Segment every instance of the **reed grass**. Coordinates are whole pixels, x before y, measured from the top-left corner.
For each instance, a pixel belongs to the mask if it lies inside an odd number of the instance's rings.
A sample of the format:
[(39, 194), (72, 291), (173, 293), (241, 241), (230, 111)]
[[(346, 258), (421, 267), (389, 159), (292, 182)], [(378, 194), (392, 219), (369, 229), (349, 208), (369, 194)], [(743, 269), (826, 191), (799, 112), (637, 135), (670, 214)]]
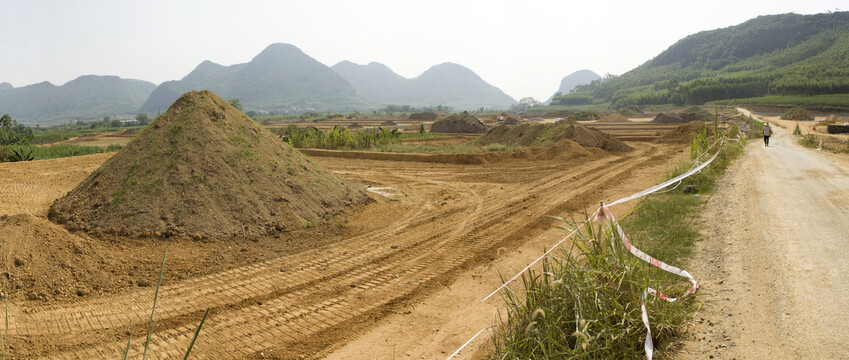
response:
[[(528, 272), (522, 279), (523, 292), (513, 291), (502, 292), (502, 296), (507, 305), (506, 320), (497, 327), (491, 345), (490, 359), (635, 358), (642, 356), (645, 328), (641, 320), (640, 303), (643, 291), (649, 285), (675, 294), (683, 285), (680, 280), (666, 277), (657, 270), (629, 253), (612, 227), (603, 227), (590, 221), (589, 215), (582, 221), (587, 225), (577, 232), (570, 249), (564, 249), (556, 256), (543, 259), (541, 270)], [(647, 305), (651, 308), (649, 316), (656, 342), (662, 348), (680, 334), (680, 326), (688, 317), (688, 302), (664, 303), (650, 299)], [(579, 227), (581, 222), (562, 220), (571, 228)]]
[(150, 340), (153, 330), (153, 321), (158, 297), (158, 293), (160, 288), (165, 263), (167, 256), (167, 247), (163, 256), (163, 257), (156, 289), (153, 303), (153, 307), (151, 312), (146, 340), (143, 355), (143, 360), (146, 359), (146, 354), (149, 346)]
[(208, 308), (207, 308), (201, 321), (195, 333), (184, 357), (184, 360), (187, 360), (190, 354), (194, 344), (197, 338), (206, 319), (210, 309)]

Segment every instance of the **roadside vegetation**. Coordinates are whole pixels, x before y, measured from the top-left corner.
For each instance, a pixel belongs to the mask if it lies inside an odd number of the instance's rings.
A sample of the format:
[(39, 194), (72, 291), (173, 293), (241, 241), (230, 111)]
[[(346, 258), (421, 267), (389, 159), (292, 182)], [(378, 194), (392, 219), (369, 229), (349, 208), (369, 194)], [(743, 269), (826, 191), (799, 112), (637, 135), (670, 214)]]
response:
[(805, 134), (804, 136), (800, 136), (798, 143), (801, 145), (809, 148), (820, 149), (824, 151), (829, 151), (835, 153), (849, 153), (849, 141), (845, 144), (837, 144), (824, 141), (821, 137), (814, 134)]
[[(649, 286), (671, 296), (676, 296), (685, 292), (689, 285), (684, 279), (656, 268), (631, 255), (622, 244), (622, 240), (613, 229), (593, 222), (588, 210), (581, 219), (562, 219), (564, 232), (586, 225), (573, 238), (571, 247), (543, 260), (541, 270), (527, 272), (522, 278), (523, 291), (504, 291), (502, 296), (507, 306), (506, 314), (495, 329), (488, 355), (490, 359), (592, 358), (609, 359), (642, 358), (646, 330), (641, 319), (640, 304), (644, 289)], [(734, 125), (726, 131), (705, 128), (693, 135), (690, 146), (691, 160), (705, 161), (722, 146), (716, 160), (700, 172), (684, 180), (672, 190), (645, 198), (629, 212), (619, 216), (620, 224), (634, 245), (654, 257), (671, 265), (686, 268), (694, 243), (700, 236), (697, 225), (698, 210), (706, 202), (700, 195), (713, 192), (715, 181), (733, 159), (741, 153), (746, 140), (722, 142), (727, 138), (736, 137), (738, 129)], [(646, 302), (655, 348), (662, 352), (680, 336), (683, 328), (694, 310), (695, 301), (691, 298), (669, 303), (650, 295)], [(682, 174), (692, 167), (688, 162), (672, 170), (668, 178)]]

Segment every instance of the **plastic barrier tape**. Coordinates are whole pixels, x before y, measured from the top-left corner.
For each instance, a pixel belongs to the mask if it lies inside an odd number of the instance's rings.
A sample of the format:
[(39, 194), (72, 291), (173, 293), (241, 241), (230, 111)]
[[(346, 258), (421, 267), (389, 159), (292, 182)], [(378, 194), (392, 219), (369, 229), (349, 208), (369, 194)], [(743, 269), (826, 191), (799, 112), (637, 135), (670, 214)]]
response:
[[(690, 282), (691, 286), (680, 298), (690, 295), (698, 290), (698, 282), (687, 271), (674, 266), (669, 265), (652, 257), (633, 246), (625, 234), (621, 226), (617, 223), (613, 214), (606, 205), (602, 202), (598, 214), (598, 219), (604, 221), (608, 221), (616, 226), (616, 230), (620, 236), (623, 244), (630, 253), (644, 261), (656, 267), (679, 276), (687, 278)], [(644, 346), (647, 359), (652, 359), (653, 353), (653, 343), (651, 337), (651, 331), (645, 305), (648, 292), (654, 294), (659, 298), (671, 302), (675, 301), (679, 298), (670, 298), (664, 294), (654, 289), (649, 287), (644, 292), (641, 303), (641, 314), (642, 320), (647, 330), (646, 340)]]
[[(602, 203), (599, 209), (589, 218), (604, 217), (614, 223), (613, 213), (609, 211), (609, 207), (649, 195), (684, 179), (703, 169), (715, 160), (721, 150), (720, 148), (709, 160), (678, 176), (665, 182), (623, 198), (606, 205)], [(664, 263), (644, 253), (631, 245), (620, 226), (616, 224), (617, 230), (625, 245), (632, 254), (645, 261), (657, 267), (680, 276), (688, 278), (693, 286), (679, 298), (684, 298), (698, 290), (698, 283), (687, 271)], [(678, 298), (670, 298), (652, 288), (647, 288), (644, 292), (641, 304), (641, 312), (642, 320), (647, 330), (645, 345), (646, 357), (652, 360), (653, 352), (653, 343), (651, 339), (651, 333), (645, 303), (648, 293), (651, 293), (662, 299), (672, 302), (677, 300)], [(535, 264), (546, 256), (586, 225), (581, 224), (551, 248), (482, 300), (484, 302), (517, 278)], [(450, 360), (466, 347), (472, 341), (490, 326), (481, 330), (446, 359)], [(709, 147), (717, 144), (719, 140)]]

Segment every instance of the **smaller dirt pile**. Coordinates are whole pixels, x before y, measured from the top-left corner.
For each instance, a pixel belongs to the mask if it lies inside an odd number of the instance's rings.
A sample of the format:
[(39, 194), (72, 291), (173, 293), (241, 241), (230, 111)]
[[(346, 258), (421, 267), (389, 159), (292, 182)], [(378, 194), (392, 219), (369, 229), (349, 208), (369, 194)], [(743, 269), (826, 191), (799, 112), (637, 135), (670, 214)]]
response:
[(780, 118), (784, 120), (803, 120), (805, 121), (810, 120), (814, 120), (814, 116), (804, 109), (800, 108), (794, 108), (789, 111), (783, 114)]
[(430, 132), (433, 133), (483, 133), (487, 131), (486, 126), (474, 116), (464, 111), (463, 113), (457, 114), (453, 114), (441, 120), (437, 121), (432, 124)]
[(582, 146), (600, 148), (612, 152), (624, 152), (633, 150), (629, 146), (607, 134), (595, 129), (565, 120), (555, 124), (526, 124), (510, 127), (503, 125), (490, 129), (487, 133), (475, 140), (474, 144), (480, 146), (492, 144), (527, 146), (551, 146), (565, 139), (570, 140)]
[(192, 91), (181, 96), (170, 109), (65, 196), (55, 201), (47, 214), (50, 220), (69, 229), (134, 236), (190, 236), (194, 237), (255, 235), (298, 228), (341, 212), (350, 205), (366, 201), (365, 189), (356, 189), (294, 150), (221, 98), (208, 91)]
[(409, 119), (412, 120), (435, 120), (438, 118), (438, 114), (431, 112), (423, 112), (421, 113), (413, 113), (409, 115)]
[(685, 121), (679, 117), (676, 116), (663, 113), (659, 113), (650, 123), (670, 124), (681, 123), (685, 123), (688, 121)]
[(616, 113), (611, 113), (613, 114), (606, 114), (601, 117), (597, 122), (602, 123), (627, 123), (632, 122), (629, 120), (624, 116), (620, 114)]
[(380, 126), (395, 126), (398, 124), (391, 120), (386, 120), (381, 123)]

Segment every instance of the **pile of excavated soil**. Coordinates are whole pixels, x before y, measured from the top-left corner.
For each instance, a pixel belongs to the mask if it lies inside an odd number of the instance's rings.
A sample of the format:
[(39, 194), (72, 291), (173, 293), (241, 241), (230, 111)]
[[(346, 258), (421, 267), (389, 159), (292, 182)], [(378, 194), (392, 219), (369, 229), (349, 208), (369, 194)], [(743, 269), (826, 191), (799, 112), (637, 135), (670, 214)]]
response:
[(510, 127), (503, 125), (490, 129), (487, 133), (475, 140), (474, 144), (480, 146), (492, 144), (527, 146), (551, 146), (566, 138), (584, 147), (591, 147), (600, 148), (612, 152), (625, 152), (633, 149), (629, 146), (607, 134), (595, 129), (568, 121), (562, 121), (555, 124), (524, 124)]
[(632, 122), (629, 120), (624, 116), (620, 114), (616, 113), (612, 113), (610, 114), (606, 114), (601, 117), (597, 122), (604, 123), (623, 123)]
[(438, 114), (431, 112), (423, 112), (421, 113), (413, 113), (409, 115), (409, 119), (412, 120), (434, 120), (438, 118)]
[(193, 91), (185, 94), (172, 105), (170, 109), (69, 193), (53, 203), (48, 214), (49, 219), (72, 230), (82, 230), (94, 233), (140, 236), (191, 236), (197, 238), (264, 234), (298, 228), (339, 213), (351, 205), (368, 201), (364, 189), (355, 188), (293, 149), (228, 103), (209, 91)]
[(386, 120), (379, 125), (382, 126), (395, 126), (398, 124), (391, 120)]
[(698, 106), (690, 106), (680, 112), (679, 116), (682, 120), (686, 122), (697, 121), (708, 121), (713, 120), (714, 116), (712, 114)]
[(784, 120), (814, 120), (814, 116), (812, 116), (809, 112), (804, 109), (800, 108), (794, 108), (789, 111), (783, 114), (780, 118)]
[(487, 127), (474, 116), (464, 111), (463, 113), (457, 114), (453, 114), (443, 119), (434, 122), (431, 126), (430, 133), (483, 133), (487, 131)]
[(693, 134), (702, 130), (705, 129), (709, 135), (713, 135), (713, 127), (706, 127), (704, 122), (700, 121), (693, 121), (688, 123), (687, 123), (680, 126), (659, 138), (660, 142), (678, 142), (685, 143), (689, 142)]
[(672, 115), (666, 114), (661, 112), (650, 122), (653, 123), (670, 124), (681, 123), (685, 123), (688, 121), (685, 121), (679, 117)]
[(508, 125), (518, 125), (522, 122), (521, 121), (513, 117), (506, 117), (501, 123), (501, 124)]
[(11, 216), (0, 216), (0, 246), (3, 250), (0, 256), (0, 263), (3, 273), (0, 277), (3, 292), (0, 296), (9, 296), (16, 300), (46, 300), (58, 297), (69, 297), (84, 296), (97, 291), (110, 280), (109, 275), (102, 270), (101, 264), (105, 260), (89, 242), (44, 219), (27, 214), (20, 214)]
[(354, 122), (348, 125), (349, 130), (350, 129), (360, 129), (364, 127), (360, 126), (357, 122)]

